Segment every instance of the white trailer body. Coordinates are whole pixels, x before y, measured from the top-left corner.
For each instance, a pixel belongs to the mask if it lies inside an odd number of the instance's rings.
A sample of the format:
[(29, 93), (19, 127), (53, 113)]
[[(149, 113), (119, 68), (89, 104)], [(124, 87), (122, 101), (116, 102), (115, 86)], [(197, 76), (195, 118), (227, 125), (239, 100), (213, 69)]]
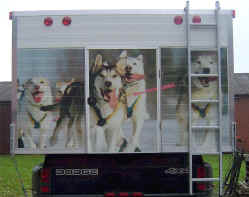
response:
[[(92, 11), (84, 10), (80, 11), (50, 11), (12, 12), (13, 30), (13, 93), (12, 108), (13, 136), (12, 151), (18, 154), (38, 154), (109, 153), (128, 152), (159, 153), (186, 152), (190, 151), (188, 136), (191, 132), (191, 152), (197, 154), (202, 153), (233, 152), (233, 100), (230, 88), (231, 76), (233, 72), (233, 49), (232, 10), (220, 11), (219, 39), (216, 35), (216, 18), (213, 10), (195, 10), (190, 12), (190, 19), (195, 18), (189, 42), (191, 43), (192, 73), (188, 67), (187, 27), (184, 10), (114, 10)], [(124, 80), (128, 75), (119, 73), (117, 77), (121, 79), (121, 88), (125, 88), (126, 102), (121, 102), (120, 93), (114, 96), (103, 90), (102, 95), (106, 103), (99, 102), (97, 106), (106, 122), (104, 126), (94, 126), (94, 132), (90, 122), (96, 122), (100, 119), (95, 109), (87, 104), (87, 100), (91, 95), (93, 90), (101, 90), (101, 84), (90, 81), (93, 67), (98, 61), (99, 54), (103, 60), (100, 66), (112, 64), (117, 67), (124, 56), (123, 72), (127, 72), (127, 61), (140, 67), (139, 73), (133, 77), (138, 77), (134, 83), (141, 84), (137, 87), (130, 83), (132, 78)], [(77, 82), (82, 82), (83, 97), (80, 110), (70, 108), (69, 112), (74, 119), (70, 126), (70, 117), (66, 115), (63, 125), (55, 132), (56, 125), (61, 117), (63, 109), (60, 99), (71, 91), (66, 86)], [(45, 112), (39, 108), (50, 105), (60, 105), (59, 109)], [(113, 121), (120, 122), (119, 128), (113, 128)], [(138, 133), (139, 128), (131, 130), (136, 123), (142, 130)], [(82, 113), (78, 123), (76, 113)], [(199, 80), (199, 85), (204, 87), (195, 86), (195, 80)], [(222, 70), (217, 69), (220, 61)], [(221, 45), (217, 49), (217, 39)], [(72, 130), (68, 132), (67, 128), (72, 126)], [(192, 105), (188, 105), (191, 98)], [(93, 110), (95, 117), (91, 116)], [(56, 140), (51, 139), (56, 135)], [(127, 52), (127, 56), (121, 55)], [(116, 93), (120, 90), (116, 87)], [(219, 87), (219, 78), (221, 82)]]

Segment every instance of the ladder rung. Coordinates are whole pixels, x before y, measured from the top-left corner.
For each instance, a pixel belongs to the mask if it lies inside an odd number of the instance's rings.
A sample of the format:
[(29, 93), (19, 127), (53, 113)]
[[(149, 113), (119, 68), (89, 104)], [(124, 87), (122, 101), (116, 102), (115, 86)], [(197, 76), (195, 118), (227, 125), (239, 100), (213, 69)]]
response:
[(218, 74), (191, 74), (191, 77), (218, 77)]
[(214, 181), (218, 181), (221, 179), (217, 178), (193, 178), (192, 181), (195, 182), (205, 182)]
[(219, 126), (192, 126), (192, 129), (219, 129)]
[(216, 100), (212, 99), (213, 100), (193, 100), (190, 102), (195, 103), (218, 103), (219, 101), (220, 100)]
[(217, 28), (217, 25), (215, 24), (190, 24), (190, 27), (193, 29), (213, 29)]

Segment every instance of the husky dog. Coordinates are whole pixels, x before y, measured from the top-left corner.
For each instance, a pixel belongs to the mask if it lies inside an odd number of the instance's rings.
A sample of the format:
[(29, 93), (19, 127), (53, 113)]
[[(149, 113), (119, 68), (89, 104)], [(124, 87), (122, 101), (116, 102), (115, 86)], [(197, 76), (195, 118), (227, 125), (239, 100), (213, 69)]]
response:
[[(20, 125), (20, 129), (23, 130), (25, 137), (29, 143), (30, 147), (33, 149), (39, 148), (40, 149), (44, 149), (46, 146), (47, 133), (50, 129), (51, 114), (40, 110), (40, 107), (43, 106), (52, 104), (52, 100), (51, 89), (49, 85), (49, 81), (47, 79), (39, 77), (30, 79), (24, 83), (24, 87), (22, 102), (20, 103), (19, 110), (20, 108), (25, 112), (21, 116), (19, 120)], [(39, 129), (39, 142), (40, 143), (36, 144), (32, 135), (32, 129)]]
[[(213, 100), (217, 99), (218, 89), (218, 78), (215, 76), (208, 77), (204, 77), (192, 76), (192, 100)], [(186, 145), (188, 141), (188, 98), (188, 92), (186, 87), (188, 87), (187, 76), (185, 75), (182, 79), (182, 86), (185, 86), (185, 91), (183, 87), (179, 93), (180, 94), (176, 108), (176, 117), (178, 122), (180, 126), (180, 143), (177, 145)], [(214, 123), (217, 119), (218, 110), (217, 107), (217, 103), (207, 102), (196, 102), (192, 104), (192, 126), (209, 126), (214, 125)], [(217, 61), (215, 56), (211, 55), (203, 55), (195, 57), (197, 58), (192, 60), (192, 73), (197, 74), (217, 74)], [(202, 146), (205, 144), (208, 132), (208, 129), (200, 129), (198, 139), (194, 139), (193, 142), (194, 144), (198, 140)], [(195, 131), (197, 132), (197, 129), (192, 130)]]
[(81, 82), (75, 82), (71, 81), (73, 82), (67, 83), (67, 85), (63, 91), (63, 95), (59, 98), (58, 96), (56, 99), (57, 103), (52, 105), (42, 106), (41, 109), (43, 111), (57, 111), (59, 112), (59, 116), (57, 120), (56, 121), (56, 125), (50, 138), (50, 143), (53, 147), (57, 142), (59, 132), (65, 127), (67, 127), (67, 132), (65, 146), (66, 148), (76, 146), (76, 142), (74, 141), (71, 145), (71, 141), (76, 139), (72, 139), (74, 136), (74, 132), (72, 128), (74, 124), (77, 132), (77, 135), (78, 143), (81, 147), (83, 144), (83, 129), (81, 123), (83, 118), (84, 112), (84, 98), (85, 100), (84, 91), (84, 84)]
[(90, 93), (91, 97), (95, 99), (96, 103), (89, 103), (90, 107), (90, 121), (92, 145), (93, 151), (97, 151), (94, 147), (96, 143), (96, 140), (102, 129), (104, 135), (107, 147), (107, 152), (116, 152), (120, 151), (120, 147), (124, 139), (122, 129), (122, 124), (125, 118), (125, 110), (124, 105), (122, 99), (122, 82), (120, 74), (117, 69), (116, 65), (108, 62), (107, 61), (103, 62), (101, 55), (97, 55), (95, 59), (95, 64), (91, 67), (90, 75), (92, 79), (90, 82)]
[(143, 125), (145, 119), (148, 119), (149, 116), (146, 110), (146, 94), (136, 95), (135, 92), (144, 92), (146, 88), (144, 71), (143, 54), (136, 57), (131, 57), (127, 56), (127, 52), (125, 49), (121, 54), (118, 62), (117, 63), (117, 67), (119, 71), (122, 75), (124, 87), (126, 95), (126, 100), (127, 118), (131, 118), (133, 123), (133, 129), (132, 136), (125, 151), (128, 152), (141, 152), (139, 142), (140, 135)]

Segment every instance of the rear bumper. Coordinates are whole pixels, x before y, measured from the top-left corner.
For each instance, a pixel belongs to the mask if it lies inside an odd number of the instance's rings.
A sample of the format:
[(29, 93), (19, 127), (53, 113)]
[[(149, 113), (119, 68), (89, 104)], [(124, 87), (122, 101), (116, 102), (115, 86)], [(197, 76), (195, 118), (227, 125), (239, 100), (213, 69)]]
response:
[[(144, 197), (162, 197), (160, 196), (169, 197), (211, 197), (211, 193), (201, 193), (199, 194), (192, 194), (194, 195), (186, 194), (144, 194)], [(71, 195), (69, 194), (65, 195), (61, 195), (55, 194), (57, 195), (50, 194), (52, 195), (41, 195), (38, 197), (104, 197), (104, 195), (102, 194), (98, 194), (92, 195), (88, 194), (84, 194), (78, 195), (80, 194), (75, 195)]]

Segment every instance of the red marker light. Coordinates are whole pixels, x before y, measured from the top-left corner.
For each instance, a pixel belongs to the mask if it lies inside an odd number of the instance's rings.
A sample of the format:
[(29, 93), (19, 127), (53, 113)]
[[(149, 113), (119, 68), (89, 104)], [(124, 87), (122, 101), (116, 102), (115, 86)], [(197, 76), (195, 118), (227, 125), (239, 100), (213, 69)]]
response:
[(62, 23), (66, 26), (70, 25), (72, 21), (70, 17), (67, 16), (63, 18)]
[(236, 16), (236, 11), (234, 10), (232, 10), (232, 17), (235, 18)]
[(51, 26), (53, 23), (53, 21), (51, 17), (46, 17), (44, 20), (44, 25), (47, 26)]
[(12, 20), (13, 16), (13, 12), (9, 12), (9, 20)]
[(201, 23), (201, 17), (196, 15), (197, 16), (193, 16), (192, 21), (194, 23)]
[(177, 26), (178, 25), (182, 24), (183, 20), (182, 16), (175, 16), (174, 18), (174, 22)]

